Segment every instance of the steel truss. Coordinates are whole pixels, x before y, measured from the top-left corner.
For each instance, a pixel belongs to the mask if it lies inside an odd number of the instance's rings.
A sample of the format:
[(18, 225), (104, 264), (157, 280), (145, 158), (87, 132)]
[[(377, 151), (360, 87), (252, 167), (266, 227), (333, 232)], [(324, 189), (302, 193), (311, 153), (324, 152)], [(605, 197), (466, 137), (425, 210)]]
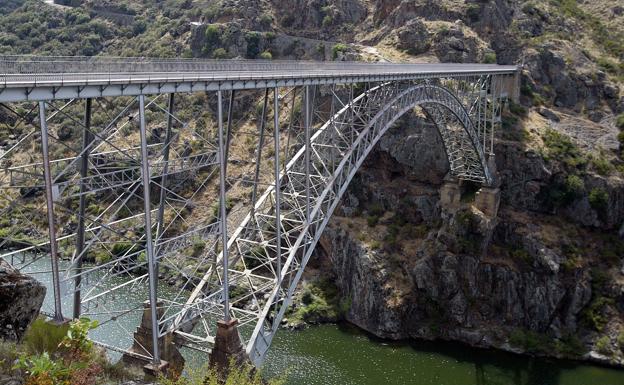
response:
[[(454, 177), (492, 186), (495, 178), (488, 166), (504, 100), (515, 91), (515, 70), (471, 67), (467, 73), (409, 73), (409, 67), (379, 66), (383, 71), (375, 73), (370, 65), (341, 72), (341, 66), (331, 67), (336, 76), (305, 75), (290, 82), (266, 75), (254, 84), (236, 79), (213, 87), (213, 80), (198, 76), (205, 88), (171, 87), (169, 73), (156, 92), (152, 84), (143, 91), (106, 96), (107, 90), (86, 99), (74, 90), (78, 75), (71, 75), (71, 86), (59, 85), (56, 94), (75, 93), (73, 100), (40, 100), (33, 104), (33, 95), (51, 95), (49, 81), (28, 91), (0, 89), (0, 95), (10, 95), (3, 107), (16, 117), (7, 130), (19, 133), (14, 145), (0, 155), (4, 176), (0, 177), (0, 215), (14, 219), (0, 230), (0, 250), (13, 249), (0, 256), (24, 268), (38, 258), (49, 258), (52, 270), (39, 273), (52, 275), (54, 292), (54, 319), (64, 319), (62, 301), (71, 299), (73, 317), (90, 316), (117, 327), (120, 317), (141, 315), (143, 306), (120, 306), (116, 301), (121, 291), (138, 291), (150, 304), (153, 349), (145, 349), (146, 356), (157, 364), (160, 359), (157, 340), (173, 332), (177, 343), (208, 351), (214, 342), (217, 319), (238, 318), (247, 353), (254, 363), (261, 364), (286, 312), (304, 270), (327, 223), (356, 172), (384, 133), (405, 113), (419, 107), (436, 125)], [(68, 125), (83, 138), (78, 144), (60, 138), (61, 129)], [(158, 279), (162, 274), (177, 283), (166, 290)], [(4, 85), (22, 82), (23, 74), (12, 78), (7, 70)], [(109, 76), (107, 81), (123, 85), (126, 78)], [(240, 107), (247, 101), (257, 102), (258, 108)], [(127, 86), (140, 84), (143, 75), (139, 74)], [(311, 71), (309, 66), (292, 67), (292, 71)], [(270, 66), (270, 73), (290, 67)], [(94, 74), (83, 85), (91, 88)], [(113, 346), (116, 351), (129, 346)]]

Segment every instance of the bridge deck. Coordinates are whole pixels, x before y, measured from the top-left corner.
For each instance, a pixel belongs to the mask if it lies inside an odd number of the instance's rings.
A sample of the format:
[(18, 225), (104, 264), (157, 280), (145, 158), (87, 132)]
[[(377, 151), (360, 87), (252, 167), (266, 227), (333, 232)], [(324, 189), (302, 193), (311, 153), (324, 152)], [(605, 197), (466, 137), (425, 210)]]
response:
[(419, 79), (423, 78), (467, 76), (488, 74), (513, 75), (518, 67), (486, 64), (411, 64), (332, 62), (262, 61), (228, 60), (224, 61), (180, 60), (152, 60), (109, 58), (64, 58), (16, 57), (0, 57), (0, 102), (31, 100), (44, 100), (184, 92), (237, 89), (253, 89), (280, 86), (308, 85)]

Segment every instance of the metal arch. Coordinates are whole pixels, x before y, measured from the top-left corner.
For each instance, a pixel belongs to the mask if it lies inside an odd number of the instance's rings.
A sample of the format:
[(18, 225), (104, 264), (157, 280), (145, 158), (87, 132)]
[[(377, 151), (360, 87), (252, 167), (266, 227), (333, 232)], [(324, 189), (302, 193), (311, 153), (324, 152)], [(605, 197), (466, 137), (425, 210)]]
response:
[[(263, 243), (267, 256), (267, 264), (277, 258), (283, 267), (280, 272), (264, 282), (270, 289), (269, 298), (253, 311), (257, 314), (248, 321), (256, 324), (247, 346), (247, 353), (256, 364), (262, 361), (289, 303), (290, 299), (311, 254), (330, 216), (349, 183), (372, 148), (401, 115), (418, 106), (426, 107), (442, 106), (444, 111), (461, 124), (463, 136), (453, 138), (453, 134), (439, 119), (436, 123), (449, 154), (454, 140), (461, 146), (471, 145), (472, 155), (471, 160), (481, 167), (479, 175), (474, 172), (474, 166), (466, 168), (471, 172), (458, 175), (463, 178), (485, 182), (489, 176), (485, 159), (469, 115), (457, 98), (447, 89), (426, 82), (401, 88), (392, 83), (372, 88), (346, 105), (311, 137), (312, 159), (306, 160), (306, 147), (301, 148), (289, 163), (280, 179), (289, 181), (280, 188), (281, 194), (275, 194), (275, 185), (268, 188), (255, 204), (253, 209), (234, 232), (228, 243), (228, 249), (232, 248), (231, 266), (242, 259), (249, 250), (244, 244)], [(215, 313), (217, 308), (221, 308), (222, 288), (204, 294), (204, 287), (214, 272), (209, 270), (196, 288), (179, 316), (169, 327), (172, 331), (190, 323), (204, 313)], [(324, 142), (323, 135), (331, 131), (341, 134), (338, 126), (351, 131), (353, 122), (343, 119), (360, 104), (371, 103), (373, 110), (368, 110), (369, 119), (352, 143), (338, 143)], [(326, 162), (318, 152), (321, 145), (334, 151), (342, 151), (342, 159), (337, 167), (316, 167), (309, 177), (302, 171), (315, 162)], [(272, 230), (262, 224), (276, 221), (274, 213), (277, 206), (284, 209), (281, 232), (285, 233), (278, 243)], [(283, 228), (286, 220), (298, 224), (299, 234), (293, 234), (293, 230)], [(298, 237), (284, 250), (279, 244), (294, 235)], [(305, 176), (305, 182), (296, 187), (293, 183), (299, 174)], [(241, 277), (250, 271), (232, 272), (232, 280), (236, 282), (237, 272)], [(321, 194), (314, 194), (308, 185), (312, 179), (316, 185), (314, 190)], [(237, 316), (237, 311), (243, 311), (232, 304), (232, 316)], [(221, 252), (214, 266), (220, 266), (223, 257)], [(248, 289), (253, 297), (254, 285), (250, 284)], [(449, 162), (457, 163), (457, 158), (449, 157)], [(306, 211), (310, 211), (310, 220), (306, 221)], [(313, 208), (306, 203), (311, 198)], [(286, 287), (276, 283), (288, 282)]]
[[(285, 270), (294, 259), (300, 247), (305, 246), (305, 254), (301, 260), (295, 276), (284, 299), (275, 298), (279, 293), (280, 288), (276, 287), (272, 292), (247, 347), (247, 352), (254, 363), (261, 363), (275, 333), (289, 305), (290, 300), (317, 242), (333, 212), (350, 182), (370, 152), (378, 141), (395, 122), (399, 118), (408, 111), (420, 105), (441, 105), (463, 122), (470, 121), (468, 116), (461, 104), (449, 91), (441, 87), (428, 85), (420, 85), (408, 89), (388, 103), (370, 122), (368, 126), (355, 141), (352, 148), (349, 152), (354, 153), (355, 148), (361, 143), (365, 143), (370, 132), (378, 131), (373, 138), (368, 140), (366, 147), (359, 155), (348, 171), (348, 175), (343, 181), (339, 178), (348, 162), (349, 154), (345, 154), (333, 177), (321, 195), (315, 201), (315, 207), (312, 209), (310, 223), (306, 225), (291, 250), (286, 263)], [(427, 95), (428, 98), (413, 101), (394, 113), (392, 117), (385, 122), (383, 117), (385, 113), (394, 109), (394, 103), (399, 102), (401, 98), (422, 90), (442, 92), (441, 94)], [(267, 319), (272, 304), (281, 302), (282, 305), (278, 313), (273, 315), (272, 320)], [(331, 192), (335, 192), (331, 203), (324, 214), (322, 208), (323, 200)], [(488, 175), (486, 162), (482, 160), (484, 175)], [(337, 192), (333, 185), (336, 180), (341, 182)], [(384, 122), (381, 128), (375, 127), (379, 121)], [(268, 328), (263, 329), (265, 322), (269, 322)], [(463, 120), (459, 111), (464, 111)], [(443, 129), (437, 123), (438, 130)], [(472, 142), (479, 139), (472, 137)], [(331, 122), (324, 125), (326, 129)], [(323, 217), (317, 217), (320, 213)]]

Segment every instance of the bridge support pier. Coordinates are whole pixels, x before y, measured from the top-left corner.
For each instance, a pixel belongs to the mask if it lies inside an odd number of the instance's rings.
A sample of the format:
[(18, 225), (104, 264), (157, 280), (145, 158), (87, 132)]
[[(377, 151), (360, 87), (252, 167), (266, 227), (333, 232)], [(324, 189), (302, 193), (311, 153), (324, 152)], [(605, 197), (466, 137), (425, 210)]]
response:
[(243, 346), (238, 330), (238, 319), (232, 319), (228, 321), (217, 321), (217, 331), (214, 346), (209, 358), (211, 368), (215, 368), (219, 375), (225, 377), (229, 370), (231, 361), (237, 367), (245, 363), (250, 363)]
[(459, 180), (453, 177), (447, 177), (444, 182), (440, 190), (440, 203), (443, 210), (453, 213), (460, 209), (461, 201), (461, 191), (460, 187)]
[[(155, 366), (149, 357), (153, 354), (152, 331), (152, 318), (150, 305), (149, 301), (145, 301), (141, 323), (134, 334), (133, 344), (123, 356), (122, 359), (124, 363), (132, 365), (142, 366), (146, 374), (155, 376), (159, 373), (171, 370), (181, 373), (184, 366), (184, 359), (178, 350), (174, 343), (172, 334), (170, 333), (158, 338), (159, 351), (162, 359), (159, 365)], [(157, 305), (158, 311), (158, 318), (162, 317), (164, 310), (164, 305), (160, 301)]]
[(476, 193), (475, 200), (475, 207), (485, 214), (488, 218), (495, 218), (497, 215), (500, 203), (500, 189), (497, 187), (488, 187), (484, 186)]

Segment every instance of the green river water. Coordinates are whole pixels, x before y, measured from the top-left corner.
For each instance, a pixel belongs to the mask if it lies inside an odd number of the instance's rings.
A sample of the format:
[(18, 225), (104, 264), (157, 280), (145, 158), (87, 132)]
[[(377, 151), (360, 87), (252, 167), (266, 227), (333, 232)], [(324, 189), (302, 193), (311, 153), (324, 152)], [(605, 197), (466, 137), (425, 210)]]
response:
[[(278, 332), (270, 350), (263, 370), (269, 376), (287, 374), (287, 385), (519, 385), (624, 385), (624, 371), (573, 362), (521, 356), (490, 350), (475, 349), (456, 343), (414, 341), (409, 343), (388, 342), (375, 339), (349, 325), (323, 325), (299, 331), (282, 330)], [(91, 333), (92, 338), (108, 344), (129, 345), (140, 314), (123, 317), (120, 322), (104, 324)], [(140, 304), (146, 293), (135, 290), (127, 290), (117, 294), (115, 301), (98, 311), (114, 309), (123, 310)], [(44, 307), (45, 311), (52, 312), (52, 292), (48, 274), (35, 276), (49, 287)], [(195, 366), (205, 362), (206, 357), (194, 351), (183, 351), (188, 363)], [(49, 269), (49, 263), (43, 259), (22, 270), (26, 272), (44, 271)], [(159, 296), (170, 297), (174, 293), (162, 283), (159, 287)], [(64, 303), (66, 314), (70, 314), (71, 298), (65, 298)], [(115, 359), (120, 356), (113, 352), (110, 358)]]

